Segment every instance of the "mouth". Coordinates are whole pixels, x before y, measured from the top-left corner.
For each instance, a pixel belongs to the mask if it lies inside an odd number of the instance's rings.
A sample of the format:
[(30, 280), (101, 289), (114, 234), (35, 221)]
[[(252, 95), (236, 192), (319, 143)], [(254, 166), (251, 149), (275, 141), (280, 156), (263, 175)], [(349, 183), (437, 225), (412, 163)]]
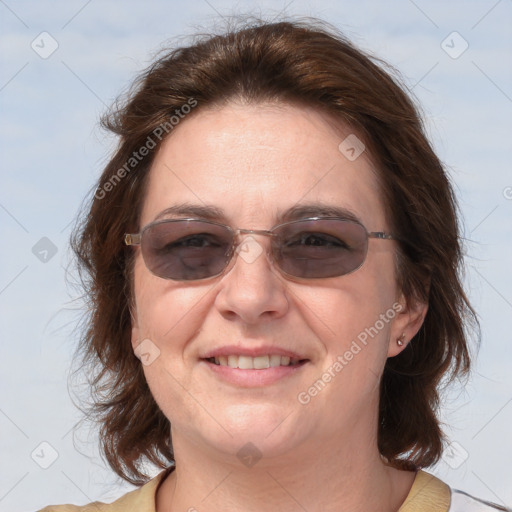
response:
[(242, 355), (234, 355), (223, 356), (204, 358), (203, 360), (212, 364), (219, 366), (227, 367), (235, 369), (250, 370), (264, 370), (269, 368), (286, 367), (298, 367), (309, 361), (308, 359), (302, 359), (289, 357), (276, 354), (262, 355), (254, 357)]
[(295, 358), (278, 354), (259, 354), (255, 357), (235, 354), (225, 355), (219, 355), (202, 358), (201, 362), (214, 378), (237, 388), (259, 388), (276, 384), (280, 382), (286, 383), (289, 379), (300, 378), (300, 376), (311, 360)]

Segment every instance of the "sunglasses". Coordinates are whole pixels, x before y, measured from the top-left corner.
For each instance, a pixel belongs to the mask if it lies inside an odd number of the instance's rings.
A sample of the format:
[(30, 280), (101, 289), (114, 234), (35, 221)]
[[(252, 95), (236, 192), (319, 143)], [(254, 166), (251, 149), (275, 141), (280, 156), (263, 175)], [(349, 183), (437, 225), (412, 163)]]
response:
[(344, 276), (360, 268), (366, 259), (369, 238), (393, 240), (394, 236), (381, 232), (370, 232), (358, 221), (334, 217), (314, 217), (282, 223), (269, 230), (235, 229), (219, 223), (191, 218), (181, 219), (168, 219), (148, 224), (137, 234), (125, 234), (124, 241), (127, 246), (140, 246), (144, 262), (149, 271), (160, 278), (182, 281), (200, 280), (222, 275), (231, 265), (235, 252), (249, 251), (246, 256), (252, 252), (252, 261), (264, 250), (253, 237), (245, 237), (242, 245), (237, 239), (240, 234), (262, 235), (271, 237), (271, 262), (284, 274), (296, 278), (315, 279)]

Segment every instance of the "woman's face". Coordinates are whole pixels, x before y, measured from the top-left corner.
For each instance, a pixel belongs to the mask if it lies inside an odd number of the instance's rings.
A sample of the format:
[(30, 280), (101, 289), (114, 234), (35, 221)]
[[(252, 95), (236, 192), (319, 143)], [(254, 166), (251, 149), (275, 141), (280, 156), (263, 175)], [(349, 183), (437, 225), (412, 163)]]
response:
[[(395, 282), (394, 241), (371, 239), (365, 264), (355, 272), (341, 277), (297, 281), (283, 276), (267, 259), (271, 239), (258, 235), (245, 235), (247, 243), (228, 273), (209, 280), (183, 282), (163, 279), (148, 272), (138, 248), (134, 271), (135, 306), (133, 312), (132, 343), (137, 354), (142, 350), (146, 379), (158, 404), (171, 423), (173, 436), (222, 457), (256, 449), (262, 456), (284, 455), (305, 446), (321, 446), (328, 451), (341, 441), (375, 442), (379, 384), (386, 358), (399, 352), (396, 340), (404, 331), (409, 340), (419, 327), (406, 308)], [(282, 104), (228, 105), (220, 108), (198, 111), (178, 125), (159, 150), (151, 170), (140, 225), (146, 226), (157, 218), (197, 217), (186, 213), (161, 214), (172, 206), (213, 207), (223, 215), (216, 220), (234, 227), (270, 230), (289, 209), (311, 205), (310, 217), (323, 212), (314, 205), (326, 205), (346, 209), (356, 216), (369, 231), (389, 231), (377, 180), (366, 152), (354, 159), (357, 153), (350, 150), (350, 140), (338, 148), (351, 131), (338, 128), (314, 110)], [(235, 356), (252, 354), (264, 357), (290, 352), (306, 362), (293, 368), (233, 369), (212, 364), (203, 358), (215, 350)]]

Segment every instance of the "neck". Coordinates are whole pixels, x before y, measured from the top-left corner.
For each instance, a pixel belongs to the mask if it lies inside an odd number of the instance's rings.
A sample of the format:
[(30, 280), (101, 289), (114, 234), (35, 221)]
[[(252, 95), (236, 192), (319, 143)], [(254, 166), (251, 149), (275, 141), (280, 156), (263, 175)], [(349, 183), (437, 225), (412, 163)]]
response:
[[(333, 449), (332, 445), (324, 441), (298, 448), (294, 453), (277, 458), (262, 458), (251, 467), (247, 467), (235, 458), (231, 459), (223, 456), (210, 456), (204, 449), (173, 433), (173, 444), (175, 448), (176, 468), (161, 485), (157, 495), (157, 512), (191, 512), (205, 510), (212, 512), (259, 512), (263, 510), (279, 510), (283, 512), (296, 512), (305, 510), (309, 512), (360, 512), (370, 510), (385, 512), (396, 512), (405, 499), (414, 480), (415, 473), (396, 470), (384, 464), (375, 445), (367, 442), (344, 444)], [(302, 461), (316, 461), (306, 464)]]

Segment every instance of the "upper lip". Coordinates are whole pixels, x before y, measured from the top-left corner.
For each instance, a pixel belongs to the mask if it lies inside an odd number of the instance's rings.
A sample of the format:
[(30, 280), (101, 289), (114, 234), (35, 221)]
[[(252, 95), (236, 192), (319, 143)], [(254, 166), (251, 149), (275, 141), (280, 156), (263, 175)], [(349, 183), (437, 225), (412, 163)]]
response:
[(203, 359), (208, 359), (214, 357), (235, 355), (242, 356), (255, 357), (267, 355), (274, 355), (287, 356), (293, 359), (297, 359), (302, 360), (307, 358), (300, 354), (294, 351), (270, 345), (258, 346), (252, 346), (228, 345), (206, 351), (201, 357)]

